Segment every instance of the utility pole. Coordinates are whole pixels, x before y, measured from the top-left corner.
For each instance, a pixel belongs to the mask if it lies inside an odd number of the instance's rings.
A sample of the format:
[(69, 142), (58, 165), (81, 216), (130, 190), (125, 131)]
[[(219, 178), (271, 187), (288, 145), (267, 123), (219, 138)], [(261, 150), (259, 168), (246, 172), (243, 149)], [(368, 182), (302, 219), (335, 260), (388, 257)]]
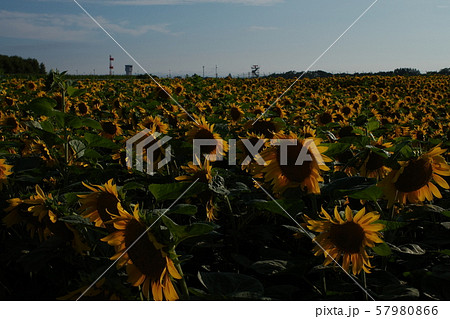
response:
[(203, 72), (202, 75), (203, 73), (203, 78), (205, 78), (205, 66), (201, 67), (203, 68)]
[(218, 77), (218, 73), (217, 69), (218, 71), (218, 67), (216, 64), (215, 69), (215, 75), (217, 79)]

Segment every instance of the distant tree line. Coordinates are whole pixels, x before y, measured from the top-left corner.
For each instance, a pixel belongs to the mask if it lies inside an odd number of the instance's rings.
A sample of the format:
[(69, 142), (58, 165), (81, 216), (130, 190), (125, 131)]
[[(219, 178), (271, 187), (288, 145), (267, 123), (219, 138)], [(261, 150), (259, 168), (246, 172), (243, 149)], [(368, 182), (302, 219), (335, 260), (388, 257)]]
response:
[(46, 74), (46, 69), (44, 64), (39, 62), (35, 59), (30, 58), (26, 59), (22, 58), (18, 56), (12, 56), (0, 55), (0, 74)]
[[(443, 75), (450, 75), (450, 68), (445, 68), (438, 71), (433, 71), (422, 74), (418, 69), (412, 68), (398, 68), (393, 71), (368, 72), (360, 73), (331, 73), (324, 71), (320, 70), (314, 71), (308, 71), (301, 77), (306, 78), (321, 78), (341, 76), (367, 76), (371, 75), (384, 76), (405, 76), (434, 75), (438, 74)], [(280, 77), (288, 79), (295, 79), (302, 75), (303, 72), (290, 71), (283, 73), (274, 73), (267, 76), (268, 77)]]

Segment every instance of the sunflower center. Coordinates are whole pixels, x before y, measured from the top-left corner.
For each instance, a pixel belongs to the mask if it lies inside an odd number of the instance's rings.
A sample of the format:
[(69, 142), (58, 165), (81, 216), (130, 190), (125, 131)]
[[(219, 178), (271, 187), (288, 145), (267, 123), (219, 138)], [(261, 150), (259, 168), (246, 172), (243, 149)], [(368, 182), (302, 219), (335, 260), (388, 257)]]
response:
[(9, 126), (13, 128), (13, 129), (17, 128), (18, 125), (16, 119), (12, 117), (7, 117), (5, 123), (6, 121), (6, 126)]
[(342, 113), (347, 116), (348, 115), (351, 113), (351, 109), (347, 106), (346, 106), (342, 108)]
[[(166, 262), (162, 255), (160, 250), (156, 249), (154, 245), (148, 237), (149, 236), (144, 235), (127, 251), (128, 255), (135, 266), (152, 281), (158, 281), (166, 265)], [(139, 236), (146, 231), (146, 227), (133, 218), (127, 225), (125, 232), (125, 245), (127, 248), (131, 246)]]
[[(311, 174), (312, 170), (312, 161), (304, 160), (300, 166), (295, 164), (301, 153), (303, 155), (304, 152), (302, 144), (299, 142), (295, 145), (290, 145), (286, 148), (287, 150), (285, 156), (286, 160), (286, 164), (281, 164), (282, 155), (280, 146), (277, 149), (277, 157), (278, 161), (282, 174), (286, 177), (291, 181), (296, 182), (301, 182), (305, 180)], [(306, 150), (306, 153), (311, 156), (309, 150)]]
[(384, 158), (380, 155), (376, 153), (372, 152), (370, 152), (368, 160), (366, 165), (366, 169), (369, 171), (374, 171), (380, 168), (384, 165)]
[(273, 136), (273, 132), (277, 132), (277, 130), (275, 124), (269, 121), (258, 121), (252, 126), (251, 131), (254, 133), (258, 134), (263, 135), (268, 138), (272, 138)]
[(106, 122), (102, 124), (102, 127), (105, 133), (112, 135), (116, 134), (117, 130), (117, 128), (115, 124), (111, 122)]
[[(214, 135), (213, 133), (206, 129), (202, 128), (195, 134), (194, 139), (204, 139), (215, 140)], [(201, 153), (204, 154), (211, 154), (216, 149), (216, 145), (201, 145)]]
[(332, 122), (333, 119), (331, 114), (327, 112), (323, 113), (319, 116), (319, 122), (324, 125), (329, 123)]
[(230, 111), (231, 116), (232, 120), (236, 122), (237, 121), (241, 118), (241, 113), (238, 108), (234, 107), (232, 107)]
[[(101, 219), (104, 223), (112, 219), (109, 213), (116, 215), (118, 214), (117, 204), (119, 203), (118, 199), (113, 194), (107, 193), (105, 193), (101, 192), (97, 200), (97, 210), (99, 215)], [(114, 228), (112, 224), (105, 224), (106, 228), (109, 230), (114, 230)]]
[(341, 224), (332, 224), (329, 230), (329, 239), (341, 252), (353, 254), (354, 253), (359, 253), (364, 240), (365, 234), (363, 228), (358, 224), (352, 221)]
[(433, 170), (430, 161), (424, 158), (419, 159), (411, 160), (404, 170), (395, 183), (397, 189), (402, 192), (410, 192), (418, 190), (429, 183), (432, 177)]
[(80, 113), (81, 114), (86, 114), (88, 110), (87, 107), (88, 106), (84, 103), (79, 103), (78, 106), (78, 110)]

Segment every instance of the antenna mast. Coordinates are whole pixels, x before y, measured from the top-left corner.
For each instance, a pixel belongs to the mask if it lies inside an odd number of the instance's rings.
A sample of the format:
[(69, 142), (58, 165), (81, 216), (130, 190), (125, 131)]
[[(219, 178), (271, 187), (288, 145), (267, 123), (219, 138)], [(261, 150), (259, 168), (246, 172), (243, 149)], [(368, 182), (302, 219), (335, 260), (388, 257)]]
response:
[(114, 59), (110, 54), (109, 58), (109, 62), (110, 60), (109, 65), (109, 75), (111, 76), (113, 72), (114, 66), (113, 68), (112, 61), (114, 61)]

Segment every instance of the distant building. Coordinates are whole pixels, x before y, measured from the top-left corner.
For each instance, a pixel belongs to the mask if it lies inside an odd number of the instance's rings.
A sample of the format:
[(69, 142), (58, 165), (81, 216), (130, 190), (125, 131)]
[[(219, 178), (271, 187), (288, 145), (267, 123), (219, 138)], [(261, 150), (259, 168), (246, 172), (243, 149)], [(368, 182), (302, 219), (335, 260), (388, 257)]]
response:
[(132, 71), (133, 67), (132, 65), (125, 65), (125, 69), (126, 75), (132, 75)]

